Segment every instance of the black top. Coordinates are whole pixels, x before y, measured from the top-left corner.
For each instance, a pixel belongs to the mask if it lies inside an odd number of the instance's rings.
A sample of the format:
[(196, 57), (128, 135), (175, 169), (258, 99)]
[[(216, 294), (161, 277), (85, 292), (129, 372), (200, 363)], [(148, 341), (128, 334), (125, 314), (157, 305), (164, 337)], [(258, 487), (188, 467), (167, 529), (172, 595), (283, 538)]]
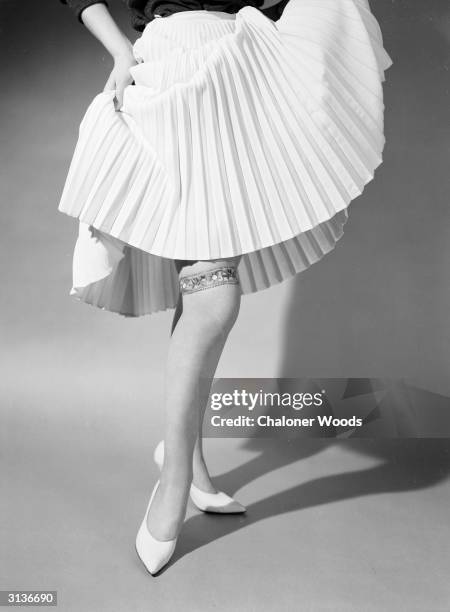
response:
[[(124, 0), (132, 15), (132, 24), (134, 29), (138, 31), (142, 31), (147, 23), (153, 20), (156, 14), (163, 16), (167, 16), (177, 12), (189, 10), (205, 10), (235, 13), (245, 6), (249, 5), (257, 8), (263, 5), (264, 0), (158, 0)], [(104, 0), (59, 0), (71, 8), (81, 22), (81, 14), (84, 9), (91, 5), (99, 3), (107, 5), (108, 3)]]

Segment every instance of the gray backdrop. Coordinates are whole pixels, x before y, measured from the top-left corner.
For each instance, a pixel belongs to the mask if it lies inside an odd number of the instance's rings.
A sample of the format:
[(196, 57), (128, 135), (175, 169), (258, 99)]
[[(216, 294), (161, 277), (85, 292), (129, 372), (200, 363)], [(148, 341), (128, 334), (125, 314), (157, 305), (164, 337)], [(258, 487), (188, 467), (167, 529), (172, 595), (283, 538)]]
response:
[[(448, 500), (449, 445), (447, 440), (342, 441), (302, 440), (297, 444), (276, 440), (207, 440), (208, 461), (218, 487), (238, 496), (249, 508), (248, 516), (239, 520), (201, 516), (191, 508), (172, 564), (159, 580), (150, 580), (134, 553), (134, 537), (157, 473), (150, 454), (161, 435), (164, 355), (167, 349), (171, 312), (131, 321), (69, 299), (72, 255), (78, 224), (56, 210), (84, 110), (105, 82), (112, 63), (100, 46), (58, 1), (20, 2), (1, 1), (1, 137), (0, 444), (1, 463), (0, 588), (57, 589), (64, 612), (172, 610), (293, 610), (302, 602), (305, 609), (350, 612), (448, 610)], [(371, 5), (382, 26), (386, 48), (394, 60), (386, 86), (386, 160), (363, 195), (351, 205), (345, 236), (333, 252), (302, 275), (271, 290), (244, 298), (241, 314), (219, 366), (219, 377), (335, 377), (402, 378), (419, 387), (449, 395), (450, 230), (448, 202), (449, 9), (445, 0), (375, 0)], [(110, 2), (121, 23), (127, 22), (121, 2)]]
[[(386, 47), (395, 64), (388, 72), (385, 90), (387, 143), (383, 163), (361, 197), (351, 204), (345, 235), (333, 253), (293, 280), (259, 294), (244, 297), (241, 314), (219, 367), (218, 376), (242, 377), (301, 376), (340, 377), (400, 377), (430, 390), (449, 394), (450, 341), (448, 320), (450, 309), (449, 142), (448, 121), (449, 93), (449, 11), (446, 0), (376, 0), (371, 6), (381, 25)], [(1, 221), (0, 225), (2, 393), (4, 405), (57, 407), (64, 415), (80, 402), (126, 394), (128, 403), (145, 408), (148, 394), (159, 398), (171, 311), (131, 321), (70, 299), (72, 253), (77, 231), (77, 222), (56, 210), (76, 139), (79, 122), (92, 97), (102, 88), (111, 68), (111, 61), (98, 42), (76, 21), (69, 9), (55, 0), (29, 3), (19, 11), (14, 1), (1, 2), (2, 31), (0, 60), (3, 86), (1, 97)], [(133, 38), (122, 2), (111, 2), (111, 9)]]

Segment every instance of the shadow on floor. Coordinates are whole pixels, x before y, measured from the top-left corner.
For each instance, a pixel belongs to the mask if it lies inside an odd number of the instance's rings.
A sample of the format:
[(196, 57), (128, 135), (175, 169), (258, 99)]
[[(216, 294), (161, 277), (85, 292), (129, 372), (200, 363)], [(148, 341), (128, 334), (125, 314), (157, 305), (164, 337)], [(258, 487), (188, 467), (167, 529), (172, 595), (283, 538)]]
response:
[(348, 450), (378, 459), (380, 463), (371, 468), (327, 476), (312, 480), (267, 497), (249, 506), (245, 515), (238, 516), (196, 515), (187, 520), (171, 565), (184, 556), (220, 538), (268, 518), (325, 504), (372, 494), (409, 491), (430, 487), (448, 478), (450, 471), (450, 440), (443, 439), (403, 440), (353, 440), (349, 441), (305, 440), (291, 442), (266, 440), (265, 451), (245, 464), (215, 478), (216, 485), (232, 494), (239, 488), (272, 471), (314, 455), (336, 444)]
[[(308, 273), (297, 279), (288, 315), (285, 352), (281, 370), (284, 376), (307, 376), (320, 369), (323, 376), (336, 375), (336, 363), (346, 372), (355, 370), (355, 356), (365, 349), (357, 364), (359, 370), (377, 365), (395, 377), (423, 344), (427, 347), (434, 330), (447, 314), (445, 308), (434, 310), (423, 335), (406, 323), (417, 320), (417, 312), (429, 312), (429, 294), (435, 296), (434, 304), (446, 304), (438, 296), (435, 278), (429, 275), (430, 262), (441, 261), (443, 255), (433, 248), (443, 240), (436, 240), (436, 228), (432, 225), (424, 232), (422, 208), (431, 184), (443, 184), (438, 179), (445, 171), (441, 163), (442, 127), (445, 93), (442, 82), (428, 66), (444, 66), (446, 42), (437, 28), (446, 9), (443, 2), (433, 9), (430, 19), (425, 20), (420, 2), (406, 18), (402, 3), (383, 2), (376, 10), (394, 64), (386, 87), (388, 147), (385, 154), (386, 162), (380, 170), (377, 182), (368, 189), (353, 213), (346, 241), (334, 254), (333, 265), (318, 265), (313, 275)], [(447, 479), (450, 471), (450, 439), (370, 439), (358, 440), (302, 439), (297, 441), (269, 440), (250, 446), (258, 454), (246, 463), (216, 478), (216, 485), (230, 493), (273, 471), (309, 458), (335, 445), (356, 453), (371, 456), (376, 464), (368, 468), (316, 478), (263, 498), (249, 506), (245, 516), (195, 515), (186, 521), (172, 563), (215, 540), (268, 518), (367, 495), (412, 491), (431, 487)], [(434, 379), (434, 370), (441, 372), (444, 359), (435, 346), (431, 346), (426, 374)], [(442, 220), (444, 196), (440, 191), (433, 201), (435, 217)], [(414, 104), (404, 113), (404, 90), (415, 90)], [(423, 146), (423, 134), (434, 152), (433, 163), (427, 163), (428, 149)], [(416, 37), (430, 42), (426, 49), (415, 43)], [(411, 262), (418, 262), (413, 275)], [(430, 107), (435, 118), (430, 125)]]

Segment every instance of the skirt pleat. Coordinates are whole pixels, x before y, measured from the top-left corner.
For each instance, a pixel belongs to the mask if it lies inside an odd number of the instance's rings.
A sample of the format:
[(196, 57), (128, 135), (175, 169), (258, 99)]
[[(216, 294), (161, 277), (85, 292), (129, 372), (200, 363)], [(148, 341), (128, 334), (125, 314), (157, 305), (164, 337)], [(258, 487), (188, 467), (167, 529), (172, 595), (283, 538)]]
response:
[(79, 233), (74, 254), (72, 295), (86, 303), (127, 316), (138, 316), (175, 307), (179, 293), (175, 260), (213, 260), (241, 255), (238, 271), (243, 294), (265, 289), (300, 273), (332, 250), (343, 234), (350, 201), (359, 196), (381, 162), (384, 143), (382, 82), (391, 61), (383, 47), (380, 29), (365, 0), (290, 0), (277, 23), (248, 5), (235, 15), (205, 11), (187, 11), (151, 21), (133, 47), (138, 63), (132, 70), (135, 84), (125, 90), (122, 112), (115, 112), (113, 90), (96, 95), (81, 123), (79, 137), (58, 210), (79, 219)]

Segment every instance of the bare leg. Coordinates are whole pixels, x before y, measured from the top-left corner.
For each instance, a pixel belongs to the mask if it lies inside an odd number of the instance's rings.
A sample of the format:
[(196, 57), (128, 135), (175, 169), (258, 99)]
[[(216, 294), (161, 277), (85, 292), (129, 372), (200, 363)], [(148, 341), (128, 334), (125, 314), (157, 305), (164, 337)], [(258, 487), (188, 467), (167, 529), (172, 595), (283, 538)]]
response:
[[(193, 456), (193, 482), (200, 490), (210, 493), (216, 493), (217, 491), (211, 480), (207, 466), (204, 458), (202, 440), (202, 435), (204, 416), (211, 388), (211, 384), (207, 384), (207, 380), (202, 382), (206, 383), (199, 388), (199, 425), (198, 436), (194, 447)], [(183, 311), (183, 295), (180, 293), (176, 308), (174, 314), (171, 330), (172, 335)], [(183, 262), (176, 262), (179, 274), (183, 266)], [(222, 348), (218, 343), (217, 347), (219, 354), (217, 358), (217, 362), (219, 361)], [(235, 258), (235, 265), (238, 264), (239, 258)], [(186, 268), (184, 274), (188, 272), (190, 268)]]
[[(164, 462), (159, 486), (148, 514), (147, 526), (151, 534), (159, 540), (168, 540), (176, 537), (185, 514), (190, 485), (193, 478), (193, 452), (196, 444), (201, 454), (201, 444), (197, 441), (211, 382), (228, 335), (233, 326), (239, 311), (241, 290), (240, 285), (230, 282), (183, 294), (182, 313), (173, 326), (166, 369), (165, 434)], [(199, 262), (183, 268), (180, 275), (184, 277), (226, 266), (236, 266), (237, 259)]]
[[(211, 388), (213, 375), (207, 385), (206, 383), (200, 388), (199, 403), (199, 416), (198, 433), (193, 454), (193, 478), (192, 482), (201, 490), (208, 493), (216, 493), (217, 491), (211, 480), (207, 466), (204, 458), (203, 449), (203, 435), (202, 435), (204, 416)], [(222, 352), (220, 345), (216, 348)]]

